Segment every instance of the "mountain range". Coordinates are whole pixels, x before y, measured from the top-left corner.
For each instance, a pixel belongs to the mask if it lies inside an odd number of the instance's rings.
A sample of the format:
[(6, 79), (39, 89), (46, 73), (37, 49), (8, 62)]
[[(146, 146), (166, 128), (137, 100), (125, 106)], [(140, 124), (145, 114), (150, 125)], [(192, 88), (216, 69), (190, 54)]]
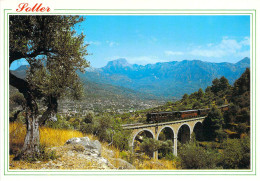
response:
[(189, 60), (165, 62), (161, 62), (154, 64), (141, 65), (133, 64), (129, 64), (126, 59), (118, 59), (107, 63), (107, 65), (101, 68), (95, 68), (91, 67), (86, 69), (86, 73), (80, 75), (81, 78), (96, 83), (104, 83), (129, 89), (145, 94), (154, 95), (158, 97), (169, 99), (176, 98), (180, 98), (185, 93), (189, 94), (196, 91), (200, 88), (204, 89), (211, 84), (213, 79), (224, 76), (228, 79), (230, 84), (233, 84), (236, 79), (244, 72), (247, 67), (250, 67), (250, 59), (247, 57), (236, 63), (226, 63), (228, 62), (216, 63), (206, 62), (199, 60)]
[[(98, 96), (111, 97), (118, 95), (125, 97), (132, 98), (155, 99), (178, 99), (185, 93), (189, 94), (195, 92), (200, 88), (204, 89), (211, 84), (213, 79), (224, 76), (228, 79), (230, 84), (233, 84), (236, 79), (244, 72), (247, 67), (250, 67), (250, 59), (247, 57), (236, 63), (226, 63), (228, 62), (216, 63), (206, 62), (199, 60), (189, 60), (165, 62), (161, 62), (154, 64), (140, 65), (128, 63), (126, 59), (118, 59), (107, 63), (107, 65), (101, 68), (95, 68), (91, 67), (87, 68), (85, 73), (78, 73), (84, 85), (86, 95), (98, 97)], [(22, 66), (12, 72), (19, 77), (24, 78), (26, 73), (27, 66)]]

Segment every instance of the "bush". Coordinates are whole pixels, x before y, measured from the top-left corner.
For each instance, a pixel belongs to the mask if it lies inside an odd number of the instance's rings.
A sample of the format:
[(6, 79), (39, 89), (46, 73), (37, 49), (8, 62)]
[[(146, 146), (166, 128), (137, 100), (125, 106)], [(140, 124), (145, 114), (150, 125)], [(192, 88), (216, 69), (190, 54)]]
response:
[(93, 124), (89, 123), (87, 123), (83, 122), (80, 128), (80, 131), (84, 133), (92, 134), (94, 130)]
[(248, 136), (244, 137), (246, 138), (238, 139), (227, 139), (223, 144), (223, 157), (222, 162), (223, 168), (228, 169), (249, 169), (250, 167), (250, 140)]
[(73, 129), (73, 127), (69, 122), (64, 119), (58, 114), (57, 115), (57, 121), (47, 121), (45, 126), (55, 129)]
[(161, 141), (156, 140), (152, 138), (144, 138), (143, 142), (140, 145), (140, 151), (144, 152), (144, 153), (150, 157), (152, 157), (154, 152), (161, 148), (161, 143), (162, 145)]
[(208, 150), (203, 148), (199, 146), (195, 143), (194, 142), (190, 142), (181, 146), (178, 152), (178, 156), (180, 159), (181, 168), (184, 169), (213, 169), (217, 168), (217, 165), (220, 154), (216, 153), (209, 149)]
[(120, 158), (121, 158), (132, 164), (134, 163), (135, 159), (134, 153), (133, 153), (130, 151), (121, 151), (120, 154)]
[(172, 161), (176, 160), (176, 156), (172, 153), (168, 153), (165, 155), (165, 159), (168, 160)]
[(121, 130), (120, 131), (116, 131), (114, 135), (113, 136), (113, 142), (112, 144), (117, 148), (121, 150), (129, 150), (129, 146), (128, 142), (129, 142), (130, 133), (129, 131)]
[[(213, 107), (206, 118), (205, 119), (203, 123), (203, 130), (204, 140), (211, 141), (213, 141), (218, 137), (224, 136), (221, 131), (222, 127), (223, 123), (224, 125), (224, 120), (223, 116), (221, 112), (217, 107)], [(222, 135), (219, 135), (220, 134)]]
[(172, 159), (173, 153), (173, 142), (171, 140), (167, 140), (162, 142), (161, 141), (160, 149), (159, 147), (158, 154), (158, 158), (162, 158), (164, 157), (165, 159), (172, 160), (171, 157)]
[(218, 142), (222, 143), (228, 136), (226, 132), (225, 133), (223, 129), (218, 129), (220, 130), (216, 130), (216, 137), (218, 141)]
[(53, 160), (59, 157), (57, 156), (55, 151), (52, 150), (52, 151), (47, 150), (45, 145), (40, 144), (39, 151), (39, 153), (35, 153), (30, 155), (26, 155), (26, 156), (20, 153), (22, 152), (20, 150), (17, 155), (19, 155), (13, 159), (15, 160), (19, 160), (22, 159), (29, 162), (39, 161), (37, 160), (44, 161)]

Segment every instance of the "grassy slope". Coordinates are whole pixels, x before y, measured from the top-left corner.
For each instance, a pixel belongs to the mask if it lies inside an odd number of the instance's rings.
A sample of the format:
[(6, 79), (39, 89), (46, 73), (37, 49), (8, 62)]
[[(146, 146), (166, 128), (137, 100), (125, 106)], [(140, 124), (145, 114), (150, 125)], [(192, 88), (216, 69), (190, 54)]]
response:
[[(15, 161), (13, 160), (14, 156), (14, 153), (18, 151), (22, 147), (25, 135), (26, 135), (26, 128), (24, 124), (15, 122), (16, 123), (10, 123), (9, 127), (10, 145), (10, 169), (44, 169), (42, 168), (49, 169), (98, 169), (95, 163), (91, 163), (83, 162), (85, 160), (75, 159), (70, 159), (63, 156), (68, 150), (67, 150), (62, 147), (68, 139), (75, 137), (80, 137), (87, 136), (91, 139), (94, 140), (98, 139), (92, 135), (83, 135), (81, 132), (73, 130), (65, 130), (55, 129), (44, 127), (40, 128), (40, 143), (46, 145), (47, 148), (52, 149), (55, 147), (57, 154), (61, 156), (58, 160), (54, 160), (49, 162), (55, 163), (61, 160), (64, 164), (60, 167), (54, 167), (49, 166), (46, 168), (46, 163), (40, 162), (35, 162)], [(168, 170), (176, 169), (174, 162), (165, 160), (156, 160), (150, 159), (140, 160), (136, 159), (132, 164), (138, 169), (170, 169)], [(102, 145), (102, 156), (108, 160), (112, 159), (108, 153), (112, 150), (114, 153), (114, 158), (120, 158), (120, 151), (114, 147), (108, 146), (108, 144), (103, 142)], [(113, 165), (116, 167), (118, 165)]]

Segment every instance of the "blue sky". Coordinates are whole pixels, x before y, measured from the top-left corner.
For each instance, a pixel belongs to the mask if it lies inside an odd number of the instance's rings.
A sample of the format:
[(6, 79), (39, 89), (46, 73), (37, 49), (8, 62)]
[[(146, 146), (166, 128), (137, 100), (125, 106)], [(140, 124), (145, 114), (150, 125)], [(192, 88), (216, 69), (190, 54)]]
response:
[[(87, 51), (92, 55), (86, 56), (92, 67), (101, 67), (106, 65), (108, 61), (120, 58), (126, 58), (129, 63), (143, 64), (162, 62), (188, 60), (199, 60), (213, 62), (229, 62), (234, 63), (246, 57), (250, 57), (250, 16), (234, 15), (229, 15), (221, 16), (217, 15), (213, 16), (206, 15), (202, 16), (195, 15), (179, 16), (166, 16), (162, 15), (158, 16), (152, 16), (148, 15), (140, 16), (111, 16), (91, 15), (85, 16), (86, 20), (76, 27), (77, 32), (82, 32), (86, 35), (85, 42), (90, 44)], [(24, 61), (20, 61), (17, 65), (12, 65), (11, 70), (19, 65), (24, 64)]]

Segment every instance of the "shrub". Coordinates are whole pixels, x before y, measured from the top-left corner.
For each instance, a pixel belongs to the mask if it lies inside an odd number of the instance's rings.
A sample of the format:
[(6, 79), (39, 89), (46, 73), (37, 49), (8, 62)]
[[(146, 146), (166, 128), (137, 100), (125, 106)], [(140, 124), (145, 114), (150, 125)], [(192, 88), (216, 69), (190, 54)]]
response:
[(153, 156), (153, 153), (159, 149), (160, 149), (162, 143), (161, 142), (161, 141), (156, 140), (152, 138), (144, 138), (143, 142), (140, 145), (140, 151), (144, 152), (147, 155), (151, 157)]
[(92, 134), (94, 130), (93, 124), (89, 123), (87, 123), (83, 122), (80, 128), (80, 131), (84, 133)]
[(213, 169), (217, 168), (217, 165), (220, 154), (216, 153), (209, 149), (208, 150), (203, 148), (199, 146), (195, 143), (194, 142), (190, 142), (181, 146), (178, 152), (178, 156), (180, 159), (181, 168), (186, 169)]
[(73, 126), (69, 123), (71, 122), (69, 122), (64, 119), (58, 114), (57, 115), (57, 121), (47, 121), (45, 126), (55, 129), (73, 129)]
[(218, 142), (222, 143), (224, 139), (225, 140), (228, 136), (227, 133), (223, 131), (225, 130), (221, 129), (218, 129), (220, 130), (216, 130), (216, 137), (218, 140)]
[(167, 153), (165, 156), (166, 161), (167, 160), (172, 160), (170, 161), (176, 160), (176, 157), (173, 153), (169, 152), (171, 153)]
[(117, 148), (121, 150), (129, 150), (129, 144), (128, 144), (130, 132), (125, 130), (119, 130), (121, 131), (116, 131), (114, 135), (113, 136), (113, 142), (112, 144)]
[(228, 139), (224, 141), (223, 146), (223, 157), (222, 162), (223, 168), (228, 169), (249, 169), (250, 167), (250, 140), (248, 136), (245, 137), (241, 139)]
[(20, 160), (21, 158), (26, 161), (31, 162), (38, 161), (36, 160), (44, 161), (53, 160), (59, 157), (57, 156), (55, 151), (53, 150), (47, 150), (46, 146), (41, 144), (40, 143), (39, 151), (40, 149), (39, 153), (37, 153), (35, 152), (34, 154), (22, 156), (22, 154), (18, 153), (19, 156), (14, 158), (14, 160)]
[(134, 153), (133, 153), (130, 151), (121, 151), (120, 154), (120, 158), (121, 158), (132, 164), (134, 163), (135, 159)]

